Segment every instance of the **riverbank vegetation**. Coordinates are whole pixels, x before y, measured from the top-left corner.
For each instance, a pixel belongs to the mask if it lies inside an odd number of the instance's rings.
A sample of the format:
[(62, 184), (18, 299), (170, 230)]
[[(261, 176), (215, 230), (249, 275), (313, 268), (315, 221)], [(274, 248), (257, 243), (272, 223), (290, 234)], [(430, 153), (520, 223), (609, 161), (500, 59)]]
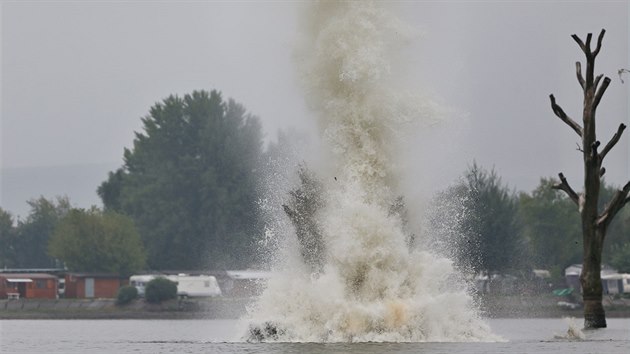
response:
[[(104, 209), (76, 209), (68, 198), (47, 199), (42, 197), (29, 201), (31, 212), (26, 219), (16, 221), (8, 211), (0, 210), (0, 268), (67, 268), (72, 271), (132, 273), (142, 269), (230, 269), (256, 266), (256, 246), (263, 236), (264, 223), (258, 209), (266, 161), (280, 161), (283, 151), (273, 142), (266, 151), (263, 147), (261, 122), (240, 104), (222, 97), (219, 91), (196, 91), (183, 97), (171, 96), (154, 105), (142, 120), (143, 130), (137, 133), (132, 147), (124, 151), (124, 165), (107, 175), (101, 186), (94, 186), (103, 201)], [(426, 216), (434, 247), (443, 251), (462, 269), (473, 273), (531, 275), (531, 269), (548, 269), (556, 283), (561, 284), (566, 266), (581, 262), (582, 242), (579, 216), (571, 200), (560, 191), (550, 188), (560, 182), (552, 178), (542, 177), (538, 186), (532, 192), (517, 192), (501, 179), (499, 171), (484, 168), (473, 162), (454, 185), (436, 195)], [(603, 262), (622, 272), (630, 272), (630, 208), (625, 208), (609, 226), (603, 251)], [(601, 203), (615, 194), (616, 187), (603, 182), (600, 195)]]
[[(251, 304), (252, 298), (215, 297), (200, 299), (178, 299), (164, 301), (158, 304), (152, 304), (140, 299), (135, 299), (123, 305), (117, 304), (115, 299), (64, 299), (52, 300), (36, 299), (0, 300), (0, 319), (194, 319), (198, 318), (213, 319), (237, 319), (246, 314), (247, 306)], [(488, 295), (478, 301), (477, 305), (482, 316), (492, 318), (545, 318), (582, 317), (581, 307), (571, 308), (558, 306), (556, 297), (550, 294), (542, 295)], [(617, 296), (604, 296), (604, 304), (608, 317), (630, 317), (630, 299)]]

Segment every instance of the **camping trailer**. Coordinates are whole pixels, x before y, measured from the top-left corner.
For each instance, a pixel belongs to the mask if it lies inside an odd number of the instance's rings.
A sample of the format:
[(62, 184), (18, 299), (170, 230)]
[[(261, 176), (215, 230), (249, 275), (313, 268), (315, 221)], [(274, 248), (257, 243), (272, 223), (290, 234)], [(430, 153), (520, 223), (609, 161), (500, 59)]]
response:
[(610, 274), (610, 275), (601, 276), (602, 280), (603, 289), (605, 294), (615, 294), (630, 293), (630, 274)]
[(257, 296), (261, 294), (271, 276), (271, 273), (266, 271), (252, 270), (234, 270), (232, 271), (226, 271), (227, 279), (222, 285), (225, 293), (235, 297), (248, 297)]
[(177, 283), (177, 292), (179, 297), (210, 297), (221, 296), (222, 294), (215, 276), (203, 275), (197, 275), (179, 274), (177, 275), (168, 275), (166, 278)]
[(138, 295), (138, 296), (143, 297), (144, 297), (146, 284), (157, 277), (157, 275), (132, 275), (130, 278), (130, 285), (135, 287), (137, 289)]
[(181, 297), (208, 297), (221, 296), (222, 294), (221, 290), (215, 277), (207, 275), (192, 275), (179, 273), (175, 275), (152, 274), (138, 275), (132, 275), (130, 278), (130, 285), (134, 286), (138, 291), (138, 295), (144, 297), (147, 283), (155, 278), (162, 277), (177, 283), (177, 294)]

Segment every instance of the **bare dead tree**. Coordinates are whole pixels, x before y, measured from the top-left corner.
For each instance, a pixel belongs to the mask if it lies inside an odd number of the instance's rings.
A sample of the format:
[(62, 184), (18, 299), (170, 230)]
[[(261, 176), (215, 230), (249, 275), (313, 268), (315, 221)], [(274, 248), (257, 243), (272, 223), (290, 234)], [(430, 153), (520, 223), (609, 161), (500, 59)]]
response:
[(577, 206), (581, 215), (583, 236), (583, 265), (580, 279), (583, 293), (585, 328), (601, 328), (606, 327), (605, 312), (602, 303), (601, 265), (603, 245), (608, 227), (615, 216), (630, 200), (630, 182), (618, 190), (601, 212), (598, 208), (598, 202), (602, 177), (606, 171), (602, 164), (605, 157), (619, 141), (626, 127), (623, 123), (619, 125), (617, 131), (603, 148), (599, 152), (600, 144), (596, 137), (596, 110), (602, 98), (610, 83), (610, 78), (600, 75), (594, 76), (595, 60), (600, 51), (605, 31), (603, 28), (598, 37), (595, 49), (591, 49), (592, 33), (587, 34), (585, 43), (575, 33), (571, 36), (579, 46), (585, 55), (586, 59), (586, 77), (583, 76), (581, 63), (576, 61), (576, 75), (584, 94), (582, 120), (582, 126), (568, 116), (562, 108), (557, 104), (554, 96), (550, 95), (551, 107), (555, 115), (568, 125), (582, 140), (582, 145), (580, 149), (583, 155), (584, 175), (583, 193), (579, 194), (570, 186), (563, 173), (559, 174), (560, 182), (553, 187), (564, 191)]
[(389, 216), (397, 216), (400, 220), (402, 224), (402, 228), (405, 235), (405, 241), (409, 249), (411, 250), (415, 247), (416, 239), (416, 234), (412, 233), (409, 227), (409, 220), (408, 211), (403, 195), (396, 197), (390, 206), (389, 211)]
[(289, 192), (290, 198), (287, 204), (282, 207), (296, 229), (296, 235), (299, 243), (300, 251), (304, 263), (310, 267), (311, 271), (317, 273), (321, 271), (323, 266), (325, 247), (320, 228), (317, 222), (316, 217), (317, 212), (324, 207), (323, 194), (323, 185), (309, 169), (304, 165), (299, 166), (298, 174), (301, 183), (299, 187)]

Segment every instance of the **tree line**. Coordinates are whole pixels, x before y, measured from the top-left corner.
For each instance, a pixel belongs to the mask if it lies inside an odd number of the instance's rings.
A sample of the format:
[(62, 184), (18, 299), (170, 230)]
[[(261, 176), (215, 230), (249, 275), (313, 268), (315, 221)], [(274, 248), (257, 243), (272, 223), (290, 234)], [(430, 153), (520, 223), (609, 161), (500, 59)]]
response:
[(264, 157), (262, 127), (258, 118), (248, 113), (244, 106), (231, 99), (225, 100), (219, 91), (195, 91), (182, 97), (172, 95), (152, 106), (142, 121), (142, 132), (136, 132), (133, 147), (124, 150), (124, 165), (111, 173), (96, 190), (103, 203), (103, 209), (74, 209), (67, 198), (52, 200), (41, 198), (29, 201), (31, 211), (26, 220), (16, 222), (7, 211), (0, 209), (0, 266), (7, 268), (43, 268), (65, 266), (78, 271), (106, 271), (127, 274), (142, 269), (171, 270), (239, 268), (249, 266), (255, 253), (254, 241), (259, 221), (257, 205), (259, 183), (262, 177), (260, 162)]
[[(219, 91), (196, 91), (182, 97), (172, 95), (154, 105), (142, 120), (142, 132), (137, 132), (132, 147), (124, 150), (124, 163), (97, 188), (104, 208), (74, 209), (67, 198), (47, 199), (43, 197), (29, 201), (31, 211), (27, 218), (16, 222), (7, 210), (0, 210), (0, 268), (44, 268), (65, 266), (72, 270), (129, 274), (141, 270), (229, 269), (253, 266), (257, 252), (256, 244), (262, 234), (263, 222), (258, 207), (265, 162), (277, 158), (282, 152), (275, 143), (264, 149), (262, 127), (259, 119), (234, 100), (224, 99)], [(453, 186), (437, 194), (428, 213), (432, 247), (443, 250), (463, 269), (476, 272), (509, 273), (543, 267), (559, 277), (565, 266), (580, 262), (582, 249), (579, 215), (569, 198), (551, 187), (558, 182), (544, 177), (535, 191), (517, 193), (504, 184), (496, 172), (473, 164)], [(625, 236), (630, 233), (630, 210), (626, 210), (610, 225), (603, 261), (622, 271), (630, 271), (630, 241)], [(606, 201), (616, 190), (605, 183), (600, 198)], [(296, 209), (287, 195), (288, 209)]]
[[(583, 243), (580, 215), (572, 200), (561, 191), (552, 187), (559, 183), (553, 178), (542, 178), (533, 192), (516, 192), (503, 183), (494, 169), (488, 171), (474, 162), (456, 184), (437, 194), (428, 217), (434, 247), (448, 254), (461, 269), (475, 273), (521, 274), (535, 268), (550, 270), (553, 277), (557, 279), (564, 276), (564, 269), (570, 265), (582, 263)], [(630, 272), (630, 208), (621, 211), (617, 219), (613, 220), (608, 230), (607, 241), (603, 251), (603, 262), (622, 272)], [(618, 190), (615, 186), (602, 183), (599, 205), (600, 210), (606, 207), (606, 203)]]

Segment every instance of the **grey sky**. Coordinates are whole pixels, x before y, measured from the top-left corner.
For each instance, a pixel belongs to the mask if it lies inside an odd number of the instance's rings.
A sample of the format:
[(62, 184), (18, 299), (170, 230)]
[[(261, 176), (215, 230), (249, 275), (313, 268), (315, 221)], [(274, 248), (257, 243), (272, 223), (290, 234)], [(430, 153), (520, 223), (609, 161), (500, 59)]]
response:
[[(261, 117), (268, 138), (273, 139), (277, 130), (292, 125), (305, 130), (315, 130), (303, 102), (291, 56), (298, 22), (298, 4), (290, 2), (60, 1), (2, 1), (1, 123), (2, 175), (0, 206), (26, 216), (25, 200), (39, 196), (67, 195), (79, 206), (97, 202), (95, 187), (106, 178), (106, 171), (122, 164), (122, 149), (131, 145), (134, 130), (140, 130), (140, 119), (152, 104), (172, 93), (184, 94), (196, 89), (216, 89), (244, 104), (253, 113)], [(540, 2), (399, 2), (394, 8), (399, 15), (425, 34), (398, 56), (394, 73), (402, 85), (431, 93), (455, 112), (445, 125), (412, 137), (404, 164), (408, 167), (408, 179), (433, 189), (455, 179), (474, 158), (485, 167), (495, 167), (505, 182), (520, 190), (531, 190), (542, 176), (553, 176), (562, 170), (577, 189), (581, 176), (580, 155), (575, 151), (577, 136), (551, 113), (547, 96), (552, 92), (568, 113), (579, 120), (581, 94), (575, 77), (574, 62), (584, 58), (570, 36), (573, 32), (581, 36), (607, 28), (607, 32), (596, 70), (614, 79), (598, 111), (600, 140), (607, 141), (621, 121), (628, 122), (628, 84), (622, 85), (615, 71), (628, 65), (628, 2)], [(608, 181), (621, 185), (629, 178), (629, 140), (627, 135), (607, 158)], [(48, 183), (56, 175), (44, 166), (52, 166), (57, 171), (67, 165), (94, 167), (83, 178), (78, 170), (66, 173), (77, 181)]]

